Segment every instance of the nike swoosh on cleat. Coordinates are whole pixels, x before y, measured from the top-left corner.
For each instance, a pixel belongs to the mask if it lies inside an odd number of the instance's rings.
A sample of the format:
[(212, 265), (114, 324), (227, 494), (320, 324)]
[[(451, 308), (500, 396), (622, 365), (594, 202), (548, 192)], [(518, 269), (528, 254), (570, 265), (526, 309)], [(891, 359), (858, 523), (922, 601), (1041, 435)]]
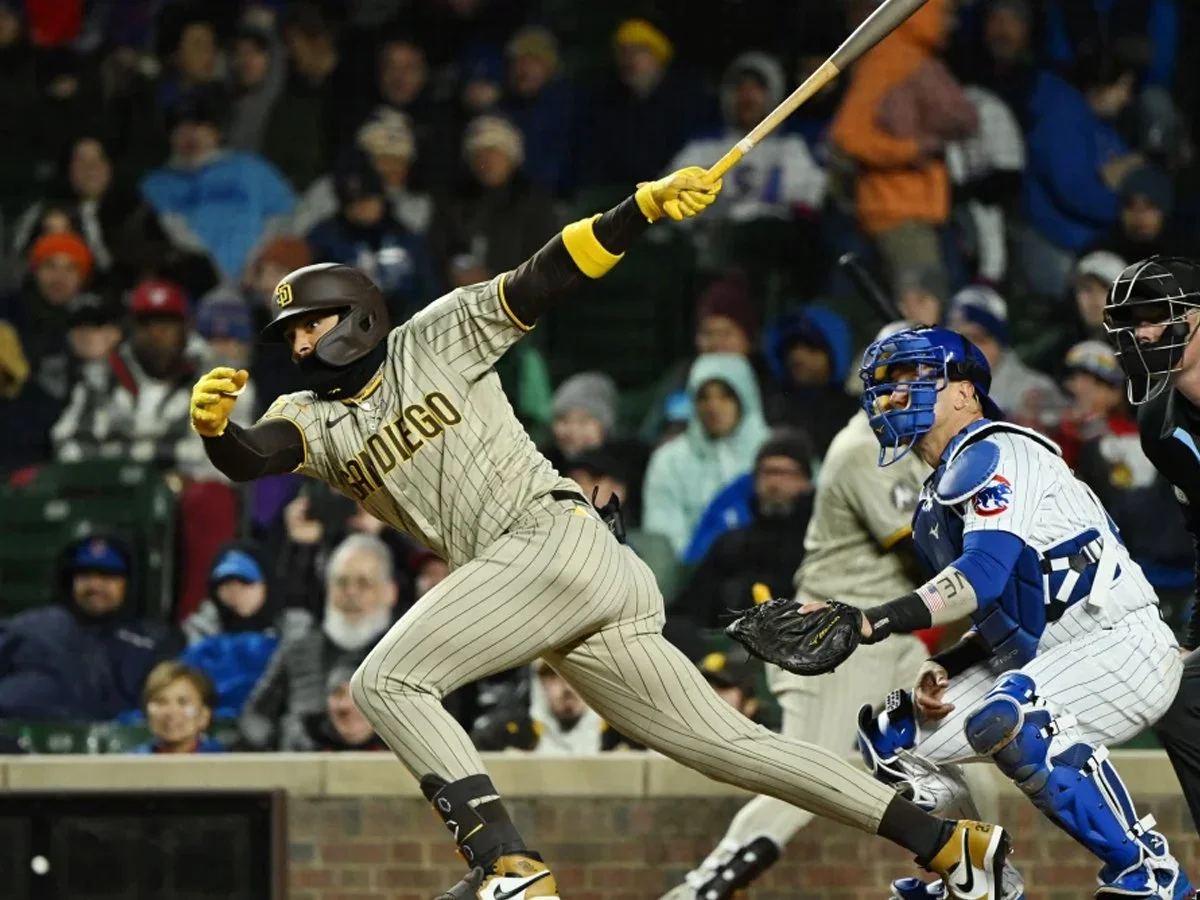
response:
[(969, 897), (974, 886), (975, 878), (975, 869), (970, 858), (969, 843), (970, 834), (968, 829), (964, 827), (962, 841), (962, 858), (958, 867), (965, 870), (963, 879), (959, 880), (957, 874), (950, 880), (950, 884), (956, 891), (961, 892), (964, 897)]
[(547, 877), (551, 874), (548, 870), (536, 875), (513, 888), (507, 889), (497, 889), (492, 896), (492, 900), (508, 900), (519, 895), (526, 889), (535, 883)]

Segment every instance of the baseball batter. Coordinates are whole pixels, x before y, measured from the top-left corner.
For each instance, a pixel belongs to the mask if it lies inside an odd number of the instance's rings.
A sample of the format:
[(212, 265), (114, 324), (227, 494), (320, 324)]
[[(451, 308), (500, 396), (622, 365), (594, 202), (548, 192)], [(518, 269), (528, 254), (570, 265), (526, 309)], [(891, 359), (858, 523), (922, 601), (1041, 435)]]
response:
[[(925, 664), (914, 693), (895, 691), (879, 715), (867, 704), (860, 715), (860, 745), (870, 768), (930, 809), (944, 809), (967, 795), (957, 763), (990, 759), (1023, 790), (1043, 813), (1103, 861), (1095, 897), (1193, 899), (1194, 890), (1149, 815), (1141, 819), (1108, 756), (1107, 745), (1126, 741), (1161, 717), (1175, 696), (1183, 669), (1174, 638), (1158, 612), (1157, 598), (1094, 493), (1074, 477), (1052, 442), (1032, 431), (998, 421), (999, 412), (987, 394), (991, 376), (983, 354), (963, 337), (941, 328), (904, 331), (871, 345), (863, 359), (864, 400), (886, 464), (914, 452), (935, 469), (923, 486), (913, 524), (915, 546), (935, 576), (912, 593), (863, 611), (863, 634), (873, 640), (970, 616), (973, 627), (959, 645)], [(897, 896), (927, 898), (926, 886), (904, 881), (896, 883)], [(1004, 897), (1021, 897), (1021, 879), (1008, 869)]]
[(508, 403), (492, 365), (553, 305), (586, 279), (603, 276), (651, 221), (695, 216), (714, 200), (722, 185), (694, 167), (639, 186), (635, 194), (608, 212), (571, 224), (516, 270), (437, 299), (407, 322), (390, 330), (380, 291), (361, 272), (341, 265), (317, 265), (295, 271), (279, 282), (266, 338), (286, 341), (310, 389), (278, 398), (255, 426), (243, 429), (227, 420), (248, 373), (217, 368), (194, 387), (192, 419), (214, 464), (236, 481), (293, 471), (325, 481), (384, 521), (421, 541), (448, 561), (453, 571), (397, 623), (364, 662), (352, 681), (353, 697), (374, 728), (415, 777), (471, 868), (464, 880), (441, 896), (448, 899), (529, 900), (559, 896), (552, 874), (520, 836), (466, 733), (442, 706), (441, 697), (465, 683), (543, 657), (572, 684), (588, 704), (622, 733), (708, 775), (802, 807), (901, 844), (927, 869), (971, 882), (964, 898), (994, 898), (1009, 837), (997, 826), (935, 818), (827, 750), (770, 733), (741, 716), (714, 693), (694, 666), (662, 637), (663, 604), (651, 572), (613, 533), (574, 483), (559, 476), (528, 439)]

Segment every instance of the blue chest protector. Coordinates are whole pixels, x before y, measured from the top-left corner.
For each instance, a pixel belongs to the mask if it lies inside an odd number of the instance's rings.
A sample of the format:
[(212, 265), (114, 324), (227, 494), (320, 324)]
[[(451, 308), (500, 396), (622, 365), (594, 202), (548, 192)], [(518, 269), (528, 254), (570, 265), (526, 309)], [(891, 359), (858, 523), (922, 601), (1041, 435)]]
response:
[[(1069, 606), (1085, 598), (1090, 591), (1099, 547), (1099, 530), (1091, 529), (1042, 553), (1028, 545), (1024, 546), (999, 597), (982, 603), (972, 615), (974, 628), (993, 653), (993, 659), (1006, 667), (1024, 665), (1036, 655), (1038, 644), (1047, 625), (1057, 620)], [(965, 503), (990, 484), (1000, 462), (1000, 447), (984, 438), (999, 431), (1014, 432), (1040, 443), (1057, 455), (1057, 447), (1036, 433), (1013, 425), (982, 420), (959, 435), (935, 472), (925, 482), (913, 519), (913, 541), (924, 564), (935, 573), (954, 563), (963, 554), (963, 516)]]

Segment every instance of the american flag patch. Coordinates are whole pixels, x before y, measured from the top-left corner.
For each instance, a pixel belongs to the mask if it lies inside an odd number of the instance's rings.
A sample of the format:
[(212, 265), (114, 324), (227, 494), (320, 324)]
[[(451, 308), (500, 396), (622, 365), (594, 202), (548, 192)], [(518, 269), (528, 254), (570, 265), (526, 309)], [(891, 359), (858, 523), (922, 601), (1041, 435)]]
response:
[(927, 583), (916, 590), (917, 595), (921, 597), (927, 608), (932, 612), (943, 610), (947, 607), (944, 599), (933, 583)]

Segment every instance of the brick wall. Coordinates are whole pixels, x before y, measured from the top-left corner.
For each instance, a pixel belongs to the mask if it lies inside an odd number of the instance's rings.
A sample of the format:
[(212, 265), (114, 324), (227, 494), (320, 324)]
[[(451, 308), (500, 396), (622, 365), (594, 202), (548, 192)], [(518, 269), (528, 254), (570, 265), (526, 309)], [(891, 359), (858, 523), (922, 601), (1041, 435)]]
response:
[[(538, 800), (514, 799), (507, 804), (523, 834), (552, 864), (565, 900), (655, 900), (710, 849), (741, 802), (737, 798), (647, 799), (550, 797)], [(462, 876), (463, 869), (444, 830), (423, 801), (412, 799), (289, 799), (290, 900), (427, 900)], [(913, 871), (909, 855), (884, 841), (819, 820), (801, 834), (769, 876), (750, 895), (755, 900), (885, 900), (890, 879)], [(1091, 896), (1098, 864), (1019, 797), (1002, 799), (1002, 818), (1015, 835), (1017, 861), (1026, 874), (1029, 900), (1081, 900)], [(1178, 857), (1200, 875), (1200, 844), (1181, 799), (1172, 798), (1155, 802), (1153, 811)]]

